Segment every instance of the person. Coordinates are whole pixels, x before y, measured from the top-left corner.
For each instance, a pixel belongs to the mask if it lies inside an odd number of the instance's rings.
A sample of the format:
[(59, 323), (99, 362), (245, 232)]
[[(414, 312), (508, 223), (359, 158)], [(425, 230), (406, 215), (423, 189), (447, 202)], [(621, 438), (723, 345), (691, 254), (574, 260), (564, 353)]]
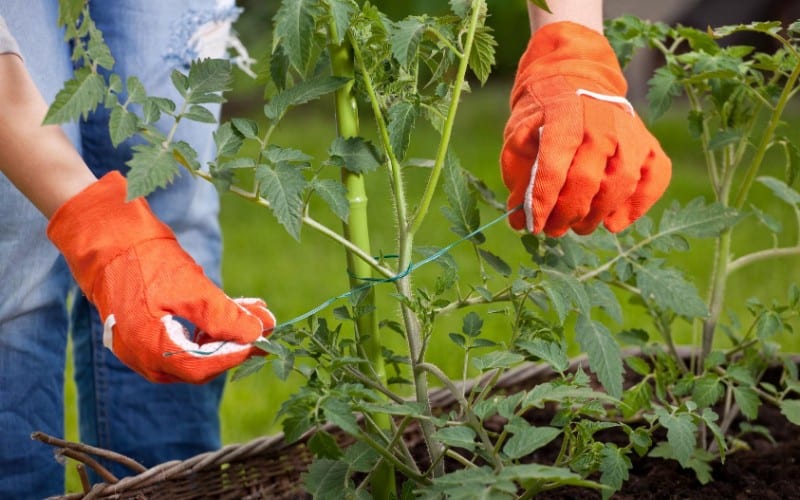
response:
[[(182, 174), (167, 190), (159, 190), (144, 201), (125, 202), (125, 182), (119, 172), (130, 155), (131, 142), (114, 149), (106, 136), (108, 113), (101, 109), (79, 124), (62, 128), (40, 125), (48, 102), (71, 71), (67, 49), (55, 27), (55, 8), (49, 0), (0, 0), (0, 12), (19, 41), (18, 50), (0, 24), (0, 171), (0, 193), (4, 214), (0, 235), (0, 425), (5, 434), (0, 446), (0, 497), (42, 497), (62, 489), (63, 472), (44, 447), (27, 439), (32, 429), (62, 435), (63, 373), (67, 323), (65, 303), (71, 271), (82, 290), (72, 307), (72, 332), (78, 389), (81, 440), (131, 456), (148, 466), (218, 447), (217, 409), (222, 379), (216, 376), (252, 354), (249, 344), (275, 324), (263, 301), (231, 301), (212, 283), (218, 283), (219, 239), (216, 196), (210, 187)], [(602, 0), (551, 0), (551, 13), (530, 6), (532, 38), (517, 70), (501, 156), (502, 176), (510, 191), (508, 207), (524, 207), (508, 217), (513, 228), (557, 236), (571, 229), (580, 233), (592, 232), (601, 222), (614, 232), (624, 228), (649, 208), (667, 187), (670, 162), (624, 98), (627, 85), (602, 31)], [(172, 23), (198, 17), (198, 9), (217, 12), (221, 2), (122, 0), (105, 9), (102, 2), (90, 2), (93, 16), (117, 59), (116, 73), (142, 76), (148, 92), (178, 99), (166, 84), (172, 67), (164, 64), (166, 50), (175, 59)], [(187, 350), (206, 348), (189, 342), (177, 317), (191, 320), (213, 339), (233, 341), (217, 355), (193, 357)], [(194, 145), (209, 144), (210, 127), (194, 123), (179, 130), (180, 138)], [(148, 383), (187, 380), (205, 385)], [(204, 150), (199, 161), (210, 159), (211, 151)], [(164, 358), (166, 350), (183, 353)], [(200, 264), (209, 278), (205, 278), (193, 261)]]
[(511, 214), (509, 220), (512, 227), (559, 237), (570, 229), (579, 234), (588, 234), (602, 224), (613, 232), (622, 230), (646, 212), (663, 194), (671, 177), (671, 163), (656, 139), (652, 136), (625, 97), (627, 85), (613, 50), (603, 35), (602, 0), (549, 0), (550, 13), (529, 4), (532, 37), (520, 61), (511, 93), (511, 112), (505, 127), (501, 159), (503, 181), (509, 189), (508, 208), (523, 207)]
[[(33, 430), (63, 437), (64, 371), (68, 327), (71, 323), (81, 442), (126, 454), (147, 467), (220, 448), (218, 409), (224, 382), (223, 372), (254, 353), (252, 343), (274, 325), (274, 318), (260, 300), (231, 300), (218, 288), (221, 244), (218, 222), (218, 198), (213, 186), (186, 173), (148, 198), (126, 203), (126, 181), (121, 174), (135, 140), (112, 148), (108, 132), (109, 111), (101, 108), (79, 124), (41, 126), (48, 104), (73, 71), (68, 45), (57, 28), (58, 2), (47, 0), (0, 0), (0, 14), (8, 28), (0, 26), (0, 205), (0, 421), (0, 498), (41, 498), (64, 492), (64, 467), (54, 459), (51, 447), (30, 439)], [(168, 75), (194, 57), (223, 57), (226, 33), (237, 12), (232, 0), (121, 0), (113, 2), (89, 1), (92, 16), (116, 58), (115, 73), (139, 76), (149, 94), (179, 100)], [(180, 125), (175, 138), (197, 146), (201, 163), (212, 159), (212, 125), (190, 122)], [(195, 344), (184, 336), (183, 319), (195, 325), (213, 340), (233, 342)], [(71, 285), (70, 270), (83, 291), (74, 295), (70, 323), (65, 302)], [(121, 466), (105, 463), (117, 477), (132, 473)], [(185, 352), (205, 349), (214, 355)], [(183, 380), (194, 383), (153, 384)], [(166, 118), (158, 126), (170, 127)]]

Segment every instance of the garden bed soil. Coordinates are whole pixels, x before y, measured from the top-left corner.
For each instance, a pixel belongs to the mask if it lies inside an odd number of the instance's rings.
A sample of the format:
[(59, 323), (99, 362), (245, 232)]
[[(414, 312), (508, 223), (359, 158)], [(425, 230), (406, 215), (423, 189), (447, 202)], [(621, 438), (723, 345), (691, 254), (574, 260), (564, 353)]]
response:
[[(724, 463), (713, 463), (712, 481), (705, 485), (700, 485), (691, 469), (682, 469), (677, 462), (658, 458), (634, 458), (629, 480), (612, 498), (619, 500), (672, 499), (757, 499), (761, 500), (786, 499), (800, 499), (800, 429), (789, 422), (776, 408), (763, 406), (757, 423), (769, 429), (776, 442), (772, 443), (762, 436), (751, 434), (746, 441), (751, 449), (730, 453)], [(566, 487), (544, 493), (536, 497), (551, 500), (564, 500), (601, 499), (600, 494), (594, 491), (570, 487)]]

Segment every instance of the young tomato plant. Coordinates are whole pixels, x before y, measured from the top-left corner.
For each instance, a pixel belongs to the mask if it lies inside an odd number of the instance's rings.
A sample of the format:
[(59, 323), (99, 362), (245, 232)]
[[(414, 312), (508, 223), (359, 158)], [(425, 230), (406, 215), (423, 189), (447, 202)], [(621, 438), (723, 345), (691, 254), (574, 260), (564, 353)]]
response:
[[(238, 117), (221, 124), (214, 135), (218, 158), (203, 167), (189, 144), (172, 140), (181, 120), (214, 120), (203, 104), (220, 101), (230, 82), (230, 63), (203, 59), (171, 77), (182, 101), (146, 95), (138, 78), (103, 77), (100, 68), (113, 69), (113, 60), (87, 10), (63, 9), (62, 18), (83, 66), (56, 99), (47, 118), (55, 122), (76, 119), (101, 104), (111, 109), (110, 133), (115, 145), (138, 133), (143, 139), (129, 163), (129, 197), (141, 196), (167, 184), (180, 168), (264, 207), (298, 240), (303, 228), (320, 232), (345, 249), (352, 290), (331, 318), (315, 313), (280, 324), (270, 339), (257, 345), (272, 355), (251, 359), (234, 376), (240, 378), (270, 363), (283, 378), (296, 371), (308, 380), (281, 408), (284, 432), (290, 442), (313, 430), (308, 445), (317, 457), (304, 478), (306, 490), (320, 497), (390, 496), (524, 498), (567, 484), (599, 489), (605, 498), (623, 485), (635, 455), (664, 456), (694, 470), (702, 483), (711, 479), (709, 462), (728, 453), (738, 418), (754, 419), (762, 402), (777, 405), (792, 422), (800, 422), (797, 367), (771, 340), (781, 330), (788, 329), (800, 306), (800, 288), (792, 287), (785, 301), (748, 303), (752, 319), (721, 326), (727, 280), (737, 270), (770, 259), (800, 254), (800, 245), (768, 247), (733, 258), (735, 230), (753, 219), (777, 235), (781, 227), (765, 211), (748, 203), (751, 186), (759, 181), (800, 215), (800, 194), (792, 188), (797, 150), (779, 132), (783, 111), (797, 90), (800, 62), (794, 37), (799, 27), (765, 23), (722, 28), (712, 32), (655, 24), (628, 17), (608, 23), (607, 33), (624, 62), (637, 47), (654, 46), (667, 61), (654, 75), (649, 96), (654, 116), (663, 113), (680, 93), (690, 104), (689, 124), (706, 159), (712, 203), (699, 200), (666, 209), (657, 224), (647, 216), (620, 234), (567, 235), (558, 239), (523, 234), (519, 239), (527, 260), (509, 263), (508, 249), (493, 249), (481, 221), (480, 202), (501, 221), (506, 214), (482, 181), (463, 168), (451, 141), (462, 94), (489, 77), (495, 51), (485, 0), (451, 0), (451, 14), (440, 17), (419, 15), (391, 21), (372, 5), (351, 0), (283, 0), (274, 19), (274, 39), (262, 72), (267, 96), (261, 121)], [(273, 132), (291, 109), (332, 94), (337, 134), (323, 159), (272, 141)], [(449, 247), (433, 248), (418, 241), (421, 227), (431, 216), (439, 191), (448, 202), (443, 211), (457, 242), (472, 246), (482, 272), (477, 283), (464, 283)], [(367, 207), (367, 180), (389, 184), (394, 222), (394, 255), (374, 256)], [(690, 239), (714, 238), (710, 295), (706, 299), (666, 256), (691, 250)], [(550, 366), (553, 380), (507, 393), (497, 388), (505, 373), (529, 361)], [(757, 31), (780, 42), (774, 54), (718, 45), (718, 39), (739, 31)], [(464, 361), (455, 375), (430, 361), (429, 350), (433, 336), (447, 336)], [(417, 124), (423, 121), (439, 135), (425, 162), (408, 157)], [(787, 152), (786, 180), (760, 175), (767, 152), (775, 147)], [(688, 357), (675, 340), (678, 322), (696, 325), (699, 341)], [(489, 306), (502, 310), (508, 331), (488, 336), (481, 313)], [(623, 299), (645, 310), (651, 323), (623, 329)], [(430, 378), (453, 394), (455, 407), (433, 408), (429, 399)], [(442, 273), (427, 287), (412, 281), (417, 268), (435, 259)], [(529, 464), (528, 456), (550, 444), (560, 450), (548, 464)], [(437, 319), (457, 312), (463, 318), (460, 332), (441, 332)], [(593, 378), (566, 356), (573, 341), (586, 355)], [(419, 428), (424, 453), (414, 455), (403, 437), (409, 428)], [(525, 417), (549, 405), (559, 410), (546, 425), (534, 424)], [(422, 167), (427, 177), (421, 189), (408, 189), (407, 172)], [(401, 334), (403, 351), (395, 353), (381, 337), (387, 329)], [(314, 210), (329, 210), (341, 220), (342, 230), (324, 225)], [(375, 295), (389, 288), (399, 307), (377, 308)], [(355, 438), (356, 443), (342, 450), (327, 424)], [(778, 382), (761, 380), (767, 366), (779, 363), (785, 368)], [(628, 440), (624, 444), (598, 441), (598, 432), (612, 429)], [(173, 117), (174, 125), (165, 135), (153, 125), (162, 116)], [(480, 377), (475, 385), (456, 382), (469, 374)], [(730, 341), (727, 347), (714, 339), (721, 329)], [(624, 345), (638, 346), (638, 355), (625, 355)], [(371, 130), (366, 135), (358, 124), (366, 116)], [(625, 370), (637, 376), (626, 388)]]

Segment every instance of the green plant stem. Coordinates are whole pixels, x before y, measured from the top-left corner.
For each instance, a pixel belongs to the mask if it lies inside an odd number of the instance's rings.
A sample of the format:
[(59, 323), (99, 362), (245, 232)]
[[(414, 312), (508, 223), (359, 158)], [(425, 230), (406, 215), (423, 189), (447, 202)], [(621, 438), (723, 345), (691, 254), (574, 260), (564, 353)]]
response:
[(702, 339), (700, 355), (699, 361), (697, 365), (698, 370), (702, 369), (703, 362), (712, 350), (716, 327), (722, 309), (727, 281), (729, 260), (730, 256), (732, 235), (730, 230), (726, 230), (718, 238), (715, 253), (715, 259), (712, 274), (712, 282), (709, 303), (709, 314), (707, 319), (703, 322)]
[(471, 406), (462, 393), (439, 367), (430, 363), (420, 363), (416, 369), (427, 371), (439, 379), (444, 384), (457, 400), (462, 407), (468, 424), (478, 435), (484, 448), (489, 455), (495, 471), (501, 470), (503, 466), (502, 461), (495, 449), (487, 432), (472, 410)]
[(482, 0), (472, 0), (472, 9), (463, 51), (460, 59), (453, 86), (452, 96), (446, 120), (443, 127), (441, 138), (433, 169), (430, 175), (419, 205), (411, 221), (409, 231), (411, 235), (416, 234), (429, 210), (448, 151), (451, 137), (467, 71), (469, 64), (469, 60), (477, 28), (480, 20)]
[[(341, 168), (342, 181), (346, 188), (349, 207), (349, 215), (343, 229), (345, 238), (366, 252), (371, 253), (367, 206), (368, 200), (363, 175)], [(375, 311), (375, 289), (371, 287), (364, 292), (359, 305), (362, 311), (355, 320), (356, 330), (356, 340), (364, 351), (373, 371), (382, 385), (386, 385), (387, 379), (377, 315)], [(352, 93), (353, 80), (337, 90), (334, 95), (338, 133), (343, 138), (359, 136), (359, 124), (356, 98)], [(396, 496), (393, 462), (386, 460), (384, 466), (379, 466), (373, 471), (372, 492), (374, 498), (389, 499)], [(354, 74), (352, 55), (347, 42), (340, 45), (329, 44), (329, 49), (333, 75), (352, 78)], [(372, 268), (348, 250), (347, 259), (351, 288), (357, 288), (362, 284), (357, 277), (372, 277)], [(377, 425), (385, 429), (391, 429), (391, 417), (387, 414), (380, 413), (373, 416)], [(335, 23), (331, 22), (329, 25), (331, 41), (337, 39)]]
[(800, 65), (797, 65), (787, 79), (783, 89), (773, 112), (762, 135), (750, 165), (746, 171), (735, 200), (733, 204), (734, 208), (741, 209), (744, 205), (754, 180), (759, 171), (767, 151), (772, 141), (775, 131), (780, 123), (783, 112), (790, 99), (797, 81), (800, 76)]
[(767, 249), (751, 253), (738, 258), (730, 262), (728, 266), (728, 273), (730, 274), (744, 267), (761, 261), (779, 257), (795, 256), (800, 255), (800, 246), (795, 246), (793, 247), (784, 247)]

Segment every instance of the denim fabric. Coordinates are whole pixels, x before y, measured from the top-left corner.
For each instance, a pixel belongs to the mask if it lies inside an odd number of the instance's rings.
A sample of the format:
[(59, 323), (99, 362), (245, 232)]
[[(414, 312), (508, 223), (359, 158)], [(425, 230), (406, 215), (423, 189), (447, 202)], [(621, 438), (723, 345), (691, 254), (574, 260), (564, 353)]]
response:
[[(46, 219), (0, 174), (0, 412), (0, 498), (38, 498), (63, 492), (64, 471), (47, 446), (29, 439), (35, 429), (63, 437), (63, 375), (69, 318), (65, 299), (74, 285), (63, 260), (45, 237)], [(79, 394), (80, 435), (83, 442), (123, 453), (148, 466), (214, 449), (220, 446), (218, 408), (225, 377), (203, 386), (151, 384), (121, 364), (102, 344), (102, 325), (94, 309), (77, 290), (71, 312), (76, 381)], [(114, 71), (123, 76), (138, 75), (150, 94), (178, 99), (168, 78), (173, 68), (185, 65), (190, 56), (221, 56), (224, 46), (196, 46), (186, 39), (200, 23), (235, 14), (221, 9), (219, 0), (100, 0), (90, 2), (91, 13), (117, 61)], [(212, 186), (183, 174), (165, 190), (156, 192), (148, 199), (157, 215), (174, 229), (183, 247), (202, 265), (209, 276), (218, 283), (221, 246), (218, 223), (218, 198)], [(56, 27), (57, 4), (56, 0), (0, 0), (0, 14), (17, 40), (29, 71), (48, 103), (72, 71), (68, 47)], [(112, 169), (124, 170), (133, 141), (113, 149), (107, 130), (108, 111), (101, 110), (79, 125), (71, 124), (64, 128), (98, 177)], [(176, 137), (196, 147), (202, 164), (213, 155), (212, 126), (182, 121)], [(130, 472), (117, 466), (110, 466), (115, 475), (126, 476)], [(162, 130), (173, 124), (163, 119)]]

